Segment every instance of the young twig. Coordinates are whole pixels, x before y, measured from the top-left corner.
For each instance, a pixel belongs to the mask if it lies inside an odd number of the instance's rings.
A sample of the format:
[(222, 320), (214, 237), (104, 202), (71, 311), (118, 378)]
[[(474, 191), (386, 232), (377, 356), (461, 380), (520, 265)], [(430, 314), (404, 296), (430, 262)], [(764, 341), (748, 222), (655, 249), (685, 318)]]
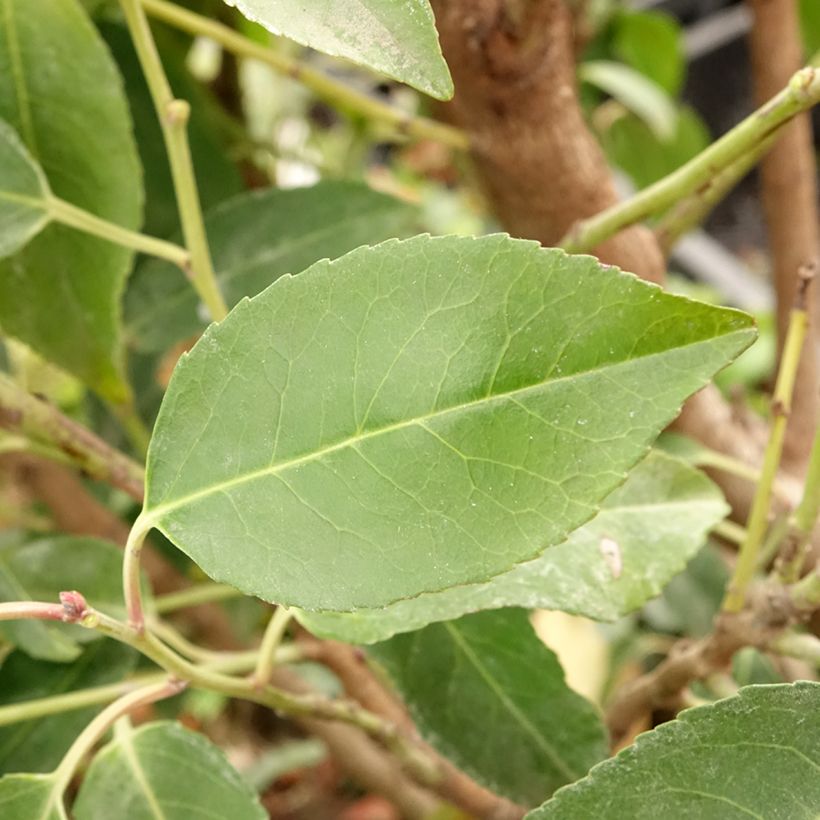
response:
[(747, 525), (747, 536), (739, 551), (737, 563), (722, 606), (724, 612), (739, 612), (744, 606), (747, 589), (759, 564), (759, 554), (769, 519), (772, 491), (780, 463), (797, 372), (808, 325), (806, 291), (810, 279), (806, 277), (798, 293), (792, 314), (772, 402), (772, 420), (770, 436), (765, 450), (760, 480), (757, 487)]
[(255, 685), (262, 688), (270, 682), (272, 671), (277, 662), (277, 652), (287, 629), (293, 617), (292, 612), (283, 606), (278, 606), (271, 617), (265, 631), (259, 651), (258, 660), (252, 679)]
[(621, 230), (665, 209), (710, 182), (717, 175), (748, 153), (753, 151), (776, 130), (797, 115), (813, 107), (820, 99), (820, 70), (807, 66), (795, 74), (786, 88), (721, 138), (676, 171), (628, 199), (576, 224), (557, 245), (572, 253), (588, 252)]
[(187, 136), (187, 124), (191, 109), (187, 102), (175, 98), (166, 76), (144, 11), (139, 0), (121, 0), (121, 6), (157, 112), (164, 139), (172, 176), (186, 248), (190, 254), (190, 280), (215, 322), (223, 319), (228, 311), (214, 272), (207, 240)]
[(33, 441), (48, 445), (90, 476), (104, 481), (122, 490), (141, 503), (143, 495), (143, 471), (141, 466), (105, 442), (87, 428), (67, 417), (49, 403), (26, 392), (7, 375), (0, 373), (0, 427), (23, 434)]

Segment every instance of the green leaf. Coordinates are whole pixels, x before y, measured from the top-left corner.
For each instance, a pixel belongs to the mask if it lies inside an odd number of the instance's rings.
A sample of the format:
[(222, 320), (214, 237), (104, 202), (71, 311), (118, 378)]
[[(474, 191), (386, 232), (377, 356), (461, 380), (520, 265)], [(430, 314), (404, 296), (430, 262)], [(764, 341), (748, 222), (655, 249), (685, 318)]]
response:
[[(289, 190), (270, 189), (242, 194), (220, 205), (206, 216), (206, 226), (218, 279), (229, 305), (234, 305), (244, 297), (256, 295), (285, 273), (297, 273), (322, 258), (335, 258), (359, 246), (406, 233), (415, 211), (413, 207), (397, 199), (378, 193), (359, 183), (326, 181), (312, 187)], [(153, 260), (138, 268), (128, 290), (126, 302), (126, 326), (131, 343), (142, 351), (164, 351), (175, 343), (203, 330), (206, 325), (197, 309), (197, 298), (189, 283), (172, 265)]]
[(615, 757), (596, 766), (584, 779), (563, 789), (541, 807), (527, 815), (527, 820), (598, 820), (603, 817), (654, 820), (658, 818), (696, 818), (700, 820), (746, 820), (751, 818), (787, 818), (791, 820), (815, 820), (820, 810), (820, 745), (817, 741), (817, 715), (820, 708), (820, 683), (801, 682), (789, 685), (753, 686), (742, 689), (737, 696), (709, 705), (684, 711), (677, 719), (639, 737), (635, 744)]
[[(12, 652), (0, 669), (0, 706), (6, 706), (121, 681), (134, 667), (137, 655), (132, 649), (111, 640), (98, 641), (85, 649), (80, 657), (71, 664), (56, 664), (33, 660), (20, 651)], [(48, 772), (55, 768), (78, 735), (102, 707), (93, 706), (0, 727), (0, 772)]]
[(14, 254), (42, 230), (50, 220), (43, 203), (49, 193), (48, 184), (39, 166), (22, 143), (17, 134), (8, 124), (0, 119), (0, 258)]
[(685, 75), (686, 65), (680, 26), (673, 17), (661, 12), (651, 11), (623, 11), (616, 19), (613, 43), (613, 49), (619, 58), (656, 83), (670, 95), (678, 94)]
[(82, 784), (74, 809), (75, 820), (110, 820), (115, 817), (130, 820), (210, 820), (215, 817), (236, 820), (267, 820), (267, 815), (254, 792), (229, 763), (221, 750), (201, 735), (170, 722), (148, 723), (136, 730), (121, 724), (116, 727), (114, 740), (95, 757)]
[(301, 0), (297, 6), (287, 0), (229, 0), (249, 19), (259, 23), (272, 33), (284, 36), (329, 55), (347, 58), (416, 88), (438, 99), (449, 99), (453, 94), (453, 84), (439, 45), (432, 9), (428, 0)]
[(600, 89), (614, 98), (643, 121), (658, 139), (669, 140), (675, 135), (678, 112), (672, 100), (664, 90), (654, 82), (630, 67), (615, 62), (602, 60), (584, 62), (578, 66), (578, 75), (584, 81)]
[(370, 643), (441, 620), (448, 620), (469, 612), (511, 606), (560, 610), (599, 620), (613, 621), (638, 608), (660, 591), (704, 542), (707, 532), (729, 511), (718, 488), (699, 471), (662, 453), (653, 452), (631, 472), (625, 483), (608, 496), (597, 516), (571, 534), (567, 541), (481, 585), (462, 586), (401, 601), (379, 610), (361, 610), (351, 613), (308, 612), (296, 610), (297, 618), (316, 635), (356, 643)]
[[(9, 538), (0, 543), (0, 601), (29, 600), (57, 602), (60, 591), (77, 589), (82, 591), (90, 605), (113, 617), (120, 618), (125, 616), (121, 580), (122, 550), (108, 542), (86, 537), (52, 536), (32, 541)], [(3, 622), (0, 626), (0, 634), (36, 659), (59, 662), (74, 660), (80, 654), (78, 644), (99, 639), (99, 633), (77, 626), (48, 621), (21, 620)]]
[[(55, 195), (108, 220), (132, 229), (139, 227), (142, 197), (141, 174), (131, 130), (130, 116), (115, 65), (78, 0), (0, 0), (0, 116), (11, 124), (43, 169)], [(40, 354), (73, 373), (112, 401), (123, 401), (129, 394), (122, 375), (119, 302), (132, 257), (132, 251), (58, 224), (51, 224), (15, 256), (0, 263), (0, 321), (5, 331), (35, 348)]]
[(607, 755), (607, 735), (595, 707), (566, 686), (563, 671), (555, 655), (535, 636), (525, 611), (512, 609), (480, 613), (420, 630), (371, 647), (368, 652), (384, 665), (423, 736), (455, 764), (495, 792), (525, 804), (538, 803), (562, 785), (576, 780)]
[(0, 816), (9, 820), (68, 820), (63, 806), (61, 791), (53, 775), (29, 774), (12, 774), (0, 778)]
[(211, 326), (175, 370), (159, 415), (148, 455), (146, 502), (138, 527), (157, 527), (211, 576), (265, 599), (307, 608), (343, 610), (380, 606), (427, 591), (486, 580), (558, 543), (592, 516), (599, 501), (618, 485), (684, 400), (754, 339), (750, 316), (689, 301), (587, 258), (498, 235), (476, 239), (420, 237), (359, 249), (333, 262), (321, 261), (297, 277), (283, 277), (256, 298), (241, 302), (221, 324)]
[(820, 49), (820, 4), (815, 0), (799, 0), (799, 8), (801, 27), (807, 58), (812, 59)]
[(630, 176), (638, 188), (643, 188), (669, 174), (702, 151), (711, 141), (708, 129), (698, 114), (686, 105), (678, 108), (674, 134), (668, 139), (660, 140), (643, 121), (633, 114), (627, 114), (614, 120), (601, 135), (602, 143), (609, 160)]

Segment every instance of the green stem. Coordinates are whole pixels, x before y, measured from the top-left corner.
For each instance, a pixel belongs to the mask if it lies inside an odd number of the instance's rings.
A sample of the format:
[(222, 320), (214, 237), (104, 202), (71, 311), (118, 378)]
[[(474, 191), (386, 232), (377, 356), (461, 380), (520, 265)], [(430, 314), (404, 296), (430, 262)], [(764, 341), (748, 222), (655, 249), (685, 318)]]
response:
[(467, 150), (470, 144), (467, 135), (459, 129), (422, 117), (413, 117), (401, 110), (354, 90), (318, 71), (242, 36), (226, 26), (164, 0), (142, 0), (142, 6), (148, 14), (188, 33), (210, 38), (238, 56), (257, 60), (301, 83), (335, 108), (353, 113), (368, 120), (385, 123), (401, 134), (417, 139), (432, 139), (459, 150)]
[(713, 180), (718, 175), (748, 153), (753, 152), (777, 129), (798, 114), (804, 112), (820, 101), (820, 70), (807, 66), (795, 74), (786, 88), (721, 138), (676, 171), (639, 192), (634, 196), (574, 225), (558, 245), (570, 253), (587, 253), (622, 229), (664, 210)]
[(712, 533), (740, 546), (744, 542), (747, 536), (746, 529), (736, 523), (729, 520), (723, 520), (712, 528)]
[(152, 256), (167, 260), (186, 270), (190, 262), (190, 256), (185, 249), (173, 243), (136, 232), (107, 221), (52, 195), (46, 201), (46, 209), (53, 220), (81, 231)]
[(137, 708), (177, 694), (185, 687), (180, 681), (166, 679), (159, 683), (148, 685), (123, 696), (111, 704), (92, 720), (74, 742), (55, 771), (55, 798), (60, 799), (69, 784), (81, 762), (117, 720)]
[(773, 398), (773, 422), (765, 451), (760, 480), (757, 487), (747, 525), (747, 535), (740, 549), (736, 566), (723, 603), (723, 611), (728, 612), (739, 612), (744, 606), (747, 588), (759, 564), (759, 553), (767, 527), (772, 491), (780, 463), (785, 433), (799, 361), (808, 326), (808, 318), (805, 306), (805, 286), (800, 289), (797, 306), (792, 310)]
[(820, 572), (815, 569), (789, 588), (789, 594), (792, 602), (798, 610), (811, 612), (820, 607)]
[(112, 447), (87, 428), (67, 417), (51, 404), (25, 391), (7, 375), (0, 373), (0, 426), (21, 433), (33, 442), (50, 447), (60, 455), (59, 461), (67, 459), (89, 475), (119, 488), (138, 501), (142, 501), (144, 476), (142, 466)]
[(144, 11), (138, 0), (121, 0), (121, 4), (142, 69), (154, 103), (162, 130), (171, 171), (185, 243), (190, 256), (190, 277), (193, 285), (214, 320), (219, 321), (224, 318), (228, 311), (214, 272), (207, 240), (187, 134), (187, 124), (191, 109), (187, 102), (175, 98), (166, 76)]
[(154, 610), (159, 614), (164, 614), (178, 610), (239, 597), (243, 595), (239, 590), (227, 584), (205, 583), (196, 586), (159, 596), (154, 599)]
[(760, 160), (770, 149), (780, 134), (781, 129), (777, 129), (746, 154), (720, 172), (704, 185), (676, 204), (655, 226), (655, 235), (663, 251), (667, 255), (682, 236), (702, 223), (718, 202), (723, 200), (728, 193)]
[(789, 632), (781, 635), (769, 644), (768, 649), (776, 653), (806, 661), (815, 665), (820, 669), (820, 639), (813, 635), (806, 633)]
[(142, 601), (140, 562), (140, 556), (143, 545), (150, 528), (145, 526), (143, 521), (139, 515), (133, 525), (129, 534), (124, 551), (123, 560), (123, 589), (129, 625), (140, 634), (145, 628), (145, 618)]
[(252, 678), (257, 686), (263, 687), (269, 683), (276, 661), (276, 655), (289, 624), (293, 617), (292, 613), (284, 606), (278, 606), (271, 617), (261, 642), (258, 661)]

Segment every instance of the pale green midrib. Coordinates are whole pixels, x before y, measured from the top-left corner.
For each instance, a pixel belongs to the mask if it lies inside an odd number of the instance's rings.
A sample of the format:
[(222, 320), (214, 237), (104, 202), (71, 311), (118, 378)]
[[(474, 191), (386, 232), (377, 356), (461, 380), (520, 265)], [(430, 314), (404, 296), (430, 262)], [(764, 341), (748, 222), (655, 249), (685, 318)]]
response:
[[(540, 382), (489, 396), (479, 398), (349, 437), (333, 444), (298, 457), (273, 465), (215, 484), (152, 508), (147, 501), (140, 516), (146, 529), (151, 527), (169, 512), (209, 496), (266, 476), (276, 475), (291, 468), (319, 459), (334, 452), (356, 445), (364, 441), (414, 426), (424, 426), (425, 422), (476, 407), (502, 401), (566, 382), (587, 377), (617, 367), (668, 355), (671, 351), (707, 344), (719, 338), (724, 341), (738, 335), (753, 333), (753, 328), (743, 328), (715, 337), (617, 362), (611, 362), (595, 368)], [(148, 477), (151, 470), (149, 450)], [(150, 477), (145, 483), (150, 487)]]
[(150, 811), (157, 820), (169, 820), (162, 809), (138, 758), (136, 751), (133, 745), (133, 732), (130, 728), (126, 730), (117, 732), (116, 742), (122, 749), (124, 759), (133, 771), (137, 783), (141, 788)]
[(545, 753), (562, 775), (567, 776), (567, 783), (575, 780), (582, 774), (571, 769), (564, 761), (558, 752), (543, 736), (527, 717), (507, 695), (498, 682), (490, 673), (463, 637), (451, 623), (444, 622), (443, 625), (453, 641), (461, 650), (474, 667), (480, 676), (523, 729), (528, 734), (532, 737), (538, 747)]

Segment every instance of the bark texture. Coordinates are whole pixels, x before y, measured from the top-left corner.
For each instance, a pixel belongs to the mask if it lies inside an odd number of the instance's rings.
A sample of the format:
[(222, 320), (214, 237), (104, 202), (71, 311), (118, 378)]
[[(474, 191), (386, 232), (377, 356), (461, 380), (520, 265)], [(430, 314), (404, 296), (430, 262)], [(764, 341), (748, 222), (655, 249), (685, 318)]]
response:
[[(618, 201), (613, 182), (602, 150), (586, 126), (577, 97), (573, 43), (572, 15), (562, 0), (433, 0), (442, 46), (456, 86), (455, 100), (444, 107), (444, 117), (468, 132), (473, 144), (473, 156), (492, 209), (505, 229), (515, 236), (537, 239), (546, 246), (556, 243), (575, 221), (591, 216)], [(594, 253), (602, 260), (655, 282), (662, 282), (665, 266), (661, 251), (649, 230), (637, 225), (604, 242)]]

